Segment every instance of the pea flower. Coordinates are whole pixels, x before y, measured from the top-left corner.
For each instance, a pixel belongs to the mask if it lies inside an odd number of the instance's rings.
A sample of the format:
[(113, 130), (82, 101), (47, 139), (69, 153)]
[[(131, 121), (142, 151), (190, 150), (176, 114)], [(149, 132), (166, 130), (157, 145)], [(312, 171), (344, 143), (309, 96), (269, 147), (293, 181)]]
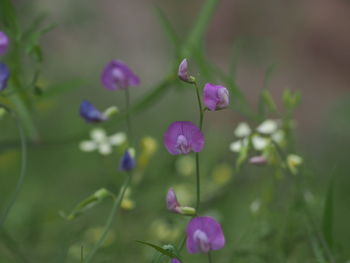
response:
[(191, 207), (181, 206), (178, 201), (177, 198), (177, 197), (173, 188), (170, 188), (167, 193), (166, 200), (167, 209), (172, 212), (175, 213), (184, 215), (189, 216), (193, 216), (196, 214), (196, 210), (195, 209)]
[(222, 109), (226, 108), (229, 104), (229, 93), (227, 89), (223, 86), (211, 84), (212, 83), (208, 83), (204, 85), (203, 95), (204, 99), (204, 103), (209, 110), (213, 111)]
[(171, 124), (168, 128), (164, 135), (163, 140), (166, 148), (170, 154), (174, 155), (183, 154), (187, 154), (191, 152), (191, 151), (195, 152), (199, 152), (203, 149), (205, 141), (203, 134), (198, 127), (191, 122), (187, 121), (179, 121)]
[(218, 250), (223, 248), (225, 244), (225, 238), (220, 224), (214, 219), (205, 215), (204, 217), (196, 217), (191, 220), (188, 224), (186, 231), (187, 237), (187, 244), (186, 242), (188, 252), (192, 254), (199, 253), (207, 253), (211, 250)]
[(183, 59), (179, 66), (178, 71), (178, 77), (183, 81), (189, 83), (193, 83), (195, 82), (195, 78), (194, 77), (189, 75), (188, 70), (188, 63), (186, 58), (184, 59)]
[(0, 31), (0, 55), (4, 55), (7, 52), (9, 44), (9, 39), (7, 35), (3, 32)]
[(119, 146), (126, 142), (126, 134), (122, 132), (120, 132), (110, 136), (107, 136), (105, 130), (104, 130), (100, 128), (96, 128), (98, 129), (93, 129), (90, 134), (91, 140), (86, 140), (81, 142), (79, 146), (82, 151), (87, 152), (91, 152), (97, 150), (98, 150), (100, 154), (105, 155), (111, 154), (112, 152), (112, 147), (115, 146)]
[(102, 122), (108, 119), (107, 118), (102, 112), (101, 112), (92, 104), (88, 101), (85, 100), (81, 102), (80, 107), (80, 113), (81, 117), (85, 119), (87, 123), (95, 123)]
[(123, 171), (130, 171), (135, 167), (136, 163), (134, 158), (130, 152), (129, 150), (126, 150), (122, 158), (121, 157), (120, 166), (120, 170)]
[(179, 259), (174, 258), (172, 260), (171, 258), (171, 263), (181, 263), (181, 261), (177, 260)]
[(10, 74), (8, 67), (7, 68), (6, 64), (0, 63), (0, 91), (4, 90), (7, 86), (7, 84)]
[(140, 84), (140, 82), (139, 77), (134, 74), (134, 73), (126, 64), (119, 60), (114, 60), (112, 61), (106, 65), (101, 75), (101, 81), (104, 87), (109, 90), (114, 90), (125, 89), (129, 87), (130, 86), (136, 86)]
[(167, 209), (172, 212), (176, 213), (180, 213), (180, 204), (178, 203), (176, 195), (173, 188), (170, 188), (167, 193), (166, 200)]

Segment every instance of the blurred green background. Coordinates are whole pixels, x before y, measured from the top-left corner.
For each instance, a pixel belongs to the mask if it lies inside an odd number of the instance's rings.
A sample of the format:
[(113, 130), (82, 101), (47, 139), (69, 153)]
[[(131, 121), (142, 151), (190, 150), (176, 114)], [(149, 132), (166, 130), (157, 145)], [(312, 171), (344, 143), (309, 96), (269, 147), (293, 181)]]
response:
[[(140, 245), (134, 240), (146, 240), (157, 244), (178, 243), (188, 219), (168, 213), (165, 208), (165, 196), (169, 186), (175, 186), (181, 201), (189, 205), (195, 204), (193, 158), (183, 159), (169, 155), (162, 144), (163, 133), (171, 122), (178, 120), (197, 121), (197, 105), (194, 90), (176, 80), (167, 82), (180, 58), (176, 56), (176, 46), (169, 38), (159, 11), (171, 22), (181, 41), (186, 41), (205, 1), (198, 0), (156, 1), (117, 0), (93, 1), (13, 0), (20, 23), (24, 28), (39, 15), (46, 14), (45, 23), (57, 25), (40, 40), (44, 56), (42, 71), (39, 82), (44, 94), (36, 97), (32, 116), (39, 133), (40, 142), (29, 141), (27, 176), (17, 201), (10, 213), (0, 237), (0, 262), (80, 262), (80, 247), (88, 251), (96, 240), (113, 204), (108, 199), (73, 221), (67, 221), (58, 216), (61, 210), (69, 212), (78, 203), (103, 186), (117, 193), (125, 175), (118, 171), (120, 151), (106, 157), (93, 153), (85, 153), (79, 150), (79, 143), (88, 138), (92, 126), (85, 123), (77, 113), (81, 100), (88, 99), (101, 109), (114, 105), (124, 109), (123, 93), (106, 91), (98, 81), (102, 68), (112, 59), (122, 59), (141, 77), (142, 85), (131, 89), (132, 103), (140, 102), (161, 83), (164, 87), (154, 99), (142, 104), (132, 117), (135, 136), (139, 141), (144, 136), (151, 136), (158, 142), (157, 150), (142, 176), (142, 181), (133, 185), (129, 198), (135, 204), (131, 210), (126, 204), (118, 216), (107, 243), (96, 255), (94, 262), (151, 262), (154, 252), (151, 248)], [(333, 185), (331, 222), (329, 226), (332, 241), (330, 248), (336, 262), (347, 262), (350, 258), (349, 162), (350, 126), (349, 66), (350, 62), (349, 2), (337, 0), (279, 2), (272, 0), (265, 1), (223, 0), (214, 4), (213, 13), (196, 50), (204, 55), (204, 67), (196, 56), (189, 58), (191, 72), (203, 83), (210, 81), (225, 84), (212, 70), (218, 67), (234, 80), (247, 99), (252, 111), (257, 111), (257, 104), (267, 68), (272, 64), (276, 66), (269, 83), (269, 89), (280, 110), (282, 91), (286, 88), (302, 91), (302, 102), (296, 113), (296, 150), (304, 159), (304, 192), (317, 228), (322, 234), (326, 195), (332, 179)], [(234, 172), (235, 156), (229, 149), (229, 144), (235, 140), (233, 132), (239, 122), (247, 119), (238, 111), (241, 97), (232, 96), (233, 109), (206, 114), (204, 128), (206, 147), (201, 155), (203, 184), (204, 213), (214, 216), (222, 223), (227, 242), (224, 249), (213, 253), (214, 262), (327, 262), (317, 255), (308, 227), (301, 212), (293, 207), (293, 179), (283, 178), (275, 182), (273, 168), (245, 165), (239, 173)], [(0, 118), (0, 208), (5, 207), (16, 184), (20, 170), (21, 151), (16, 126), (11, 118)], [(117, 115), (103, 126), (109, 134), (126, 130), (126, 122)], [(184, 251), (184, 262), (201, 262), (207, 259), (202, 255), (189, 255)], [(252, 210), (264, 198), (272, 199), (268, 205)], [(24, 58), (23, 66), (26, 72), (31, 72), (31, 64)], [(190, 166), (184, 171), (178, 168), (185, 163)]]

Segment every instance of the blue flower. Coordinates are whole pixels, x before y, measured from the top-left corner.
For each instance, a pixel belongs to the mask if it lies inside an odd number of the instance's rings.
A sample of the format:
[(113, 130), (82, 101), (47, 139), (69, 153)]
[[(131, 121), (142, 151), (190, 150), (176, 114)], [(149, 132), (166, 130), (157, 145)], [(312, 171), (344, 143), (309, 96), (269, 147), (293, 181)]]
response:
[(101, 122), (107, 120), (107, 117), (97, 109), (96, 109), (94, 105), (93, 105), (89, 102), (85, 100), (81, 102), (80, 107), (80, 113), (81, 117), (85, 119), (87, 123), (96, 123)]
[(0, 64), (0, 91), (4, 90), (7, 86), (7, 82), (9, 78), (10, 74), (8, 67), (5, 64), (1, 63)]
[(134, 168), (136, 164), (134, 159), (132, 155), (130, 154), (129, 150), (126, 150), (120, 162), (120, 170), (123, 171), (130, 171)]

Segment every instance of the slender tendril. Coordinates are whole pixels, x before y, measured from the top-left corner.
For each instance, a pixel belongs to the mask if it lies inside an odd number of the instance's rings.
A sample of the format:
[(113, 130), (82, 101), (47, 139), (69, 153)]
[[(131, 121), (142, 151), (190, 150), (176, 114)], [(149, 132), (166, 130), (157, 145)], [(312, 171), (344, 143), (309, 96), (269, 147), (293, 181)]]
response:
[(117, 214), (118, 209), (124, 197), (126, 190), (128, 187), (130, 183), (132, 175), (130, 172), (127, 177), (126, 177), (119, 193), (117, 197), (114, 202), (112, 209), (108, 218), (105, 225), (104, 230), (100, 238), (91, 251), (87, 256), (85, 262), (88, 263), (92, 262), (92, 260), (96, 253), (98, 251), (105, 241), (110, 230), (113, 224), (115, 218)]
[(15, 190), (9, 202), (9, 203), (5, 209), (3, 214), (0, 219), (0, 227), (2, 227), (7, 217), (10, 212), (16, 201), (23, 183), (26, 175), (27, 173), (27, 143), (25, 133), (22, 126), (20, 121), (12, 111), (8, 108), (3, 105), (0, 105), (0, 106), (5, 108), (10, 114), (15, 121), (17, 126), (21, 142), (21, 150), (22, 154), (21, 161), (21, 169), (19, 178), (17, 182)]

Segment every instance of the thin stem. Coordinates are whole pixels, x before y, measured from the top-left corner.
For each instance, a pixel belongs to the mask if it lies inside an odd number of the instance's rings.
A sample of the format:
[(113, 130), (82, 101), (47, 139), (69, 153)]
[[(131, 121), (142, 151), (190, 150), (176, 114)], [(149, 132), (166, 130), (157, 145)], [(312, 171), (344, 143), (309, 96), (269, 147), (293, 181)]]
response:
[(130, 145), (133, 145), (133, 135), (131, 122), (130, 109), (130, 95), (129, 88), (125, 88), (125, 97), (126, 109), (126, 113), (127, 127), (130, 143)]
[(199, 205), (200, 207), (200, 173), (199, 168), (200, 170), (199, 165), (199, 153), (197, 153), (195, 154), (196, 164), (196, 209), (198, 214)]
[(104, 243), (116, 217), (118, 209), (124, 197), (126, 189), (127, 189), (130, 183), (132, 175), (130, 172), (125, 179), (120, 191), (113, 205), (112, 209), (108, 218), (105, 225), (103, 233), (100, 238), (91, 251), (87, 256), (85, 262), (88, 263), (92, 262), (92, 260), (96, 253)]
[(27, 146), (26, 137), (23, 129), (19, 120), (10, 109), (6, 108), (5, 108), (11, 115), (16, 122), (21, 142), (21, 150), (22, 154), (21, 165), (21, 169), (20, 174), (14, 193), (13, 193), (9, 203), (0, 219), (0, 227), (2, 227), (7, 217), (16, 201), (25, 177), (26, 176), (27, 168), (26, 170), (27, 164)]
[(297, 193), (305, 213), (306, 218), (308, 222), (313, 229), (315, 233), (315, 235), (323, 249), (328, 259), (331, 263), (335, 262), (335, 260), (331, 250), (328, 245), (323, 236), (318, 229), (317, 224), (316, 224), (312, 214), (311, 213), (303, 195), (302, 184), (300, 180), (304, 176), (300, 173), (296, 176), (292, 175), (288, 167), (288, 165), (286, 161), (287, 156), (286, 154), (276, 142), (272, 142), (275, 147), (280, 158), (284, 165), (283, 170), (289, 177), (296, 177), (296, 187)]
[[(196, 208), (197, 212), (198, 212), (200, 204), (200, 172), (199, 159), (199, 155), (198, 151), (195, 155), (196, 163)], [(199, 124), (200, 130), (202, 130), (203, 122), (203, 109), (201, 100), (200, 91), (198, 86), (196, 82), (194, 82), (194, 85), (196, 89), (196, 93), (198, 102), (199, 112)]]
[(199, 120), (199, 124), (200, 130), (202, 130), (203, 122), (203, 117), (204, 117), (202, 104), (201, 100), (200, 91), (198, 86), (196, 82), (194, 82), (194, 85), (196, 89), (196, 93), (198, 102), (199, 110), (200, 119)]
[(212, 252), (208, 251), (208, 262), (211, 263), (212, 263), (212, 258), (211, 253)]

